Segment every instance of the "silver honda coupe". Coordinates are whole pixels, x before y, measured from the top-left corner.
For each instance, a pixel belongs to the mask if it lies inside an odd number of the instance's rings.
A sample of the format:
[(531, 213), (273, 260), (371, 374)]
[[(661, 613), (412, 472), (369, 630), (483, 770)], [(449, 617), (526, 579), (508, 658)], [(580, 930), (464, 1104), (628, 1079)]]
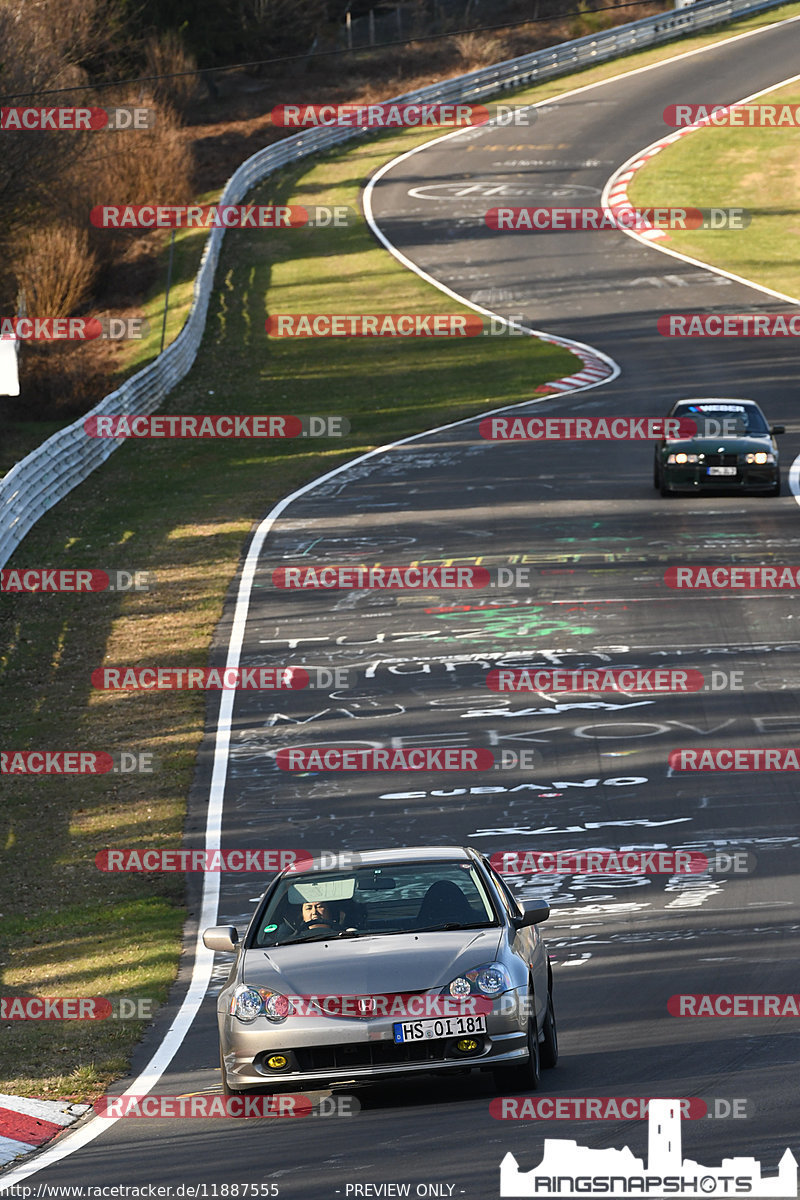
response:
[(551, 915), (548, 904), (538, 901), (520, 906), (484, 856), (469, 847), (428, 847), (373, 851), (343, 856), (352, 865), (329, 870), (319, 858), (277, 874), (262, 897), (242, 942), (232, 925), (207, 929), (202, 937), (207, 948), (237, 955), (217, 1005), (223, 1090), (227, 1093), (268, 1092), (473, 1069), (490, 1070), (499, 1091), (533, 1091), (540, 1087), (540, 1068), (555, 1066), (558, 1053), (550, 961), (537, 926)]

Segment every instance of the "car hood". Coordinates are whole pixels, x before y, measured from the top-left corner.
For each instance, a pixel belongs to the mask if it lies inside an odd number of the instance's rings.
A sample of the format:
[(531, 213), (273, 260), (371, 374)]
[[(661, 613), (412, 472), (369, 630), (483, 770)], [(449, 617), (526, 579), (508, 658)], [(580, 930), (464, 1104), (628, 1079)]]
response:
[(364, 936), (354, 939), (320, 941), (281, 947), (253, 948), (246, 951), (242, 978), (248, 985), (269, 988), (288, 995), (321, 995), (387, 994), (421, 991), (446, 985), (460, 974), (495, 960), (502, 934), (498, 928), (481, 930), (464, 930)]
[(664, 450), (669, 453), (685, 452), (709, 454), (724, 453), (730, 454), (734, 453), (739, 454), (769, 451), (775, 451), (775, 444), (769, 435), (759, 436), (724, 437), (711, 439), (692, 438), (680, 439), (670, 439), (663, 444)]

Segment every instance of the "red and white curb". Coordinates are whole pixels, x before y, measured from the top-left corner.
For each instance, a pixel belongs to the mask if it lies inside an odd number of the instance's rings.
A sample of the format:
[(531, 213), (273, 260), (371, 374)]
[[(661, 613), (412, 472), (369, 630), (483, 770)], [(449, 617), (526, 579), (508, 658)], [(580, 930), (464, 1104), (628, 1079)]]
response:
[[(707, 126), (711, 123), (707, 117), (691, 125), (683, 127), (654, 143), (632, 160), (628, 161), (613, 174), (606, 185), (605, 193), (609, 207), (633, 208), (632, 203), (629, 199), (627, 189), (632, 179), (651, 159), (665, 148), (687, 134)], [(651, 227), (643, 230), (625, 230), (640, 239), (651, 242), (666, 239), (670, 236), (668, 231)]]
[[(575, 389), (593, 385), (615, 376), (615, 371), (610, 362), (599, 357), (583, 346), (565, 339), (563, 345), (584, 363), (583, 369), (569, 376), (553, 381), (544, 382), (535, 389), (536, 394), (548, 394), (565, 392)], [(559, 339), (550, 337), (549, 340), (562, 344)]]
[(0, 1166), (4, 1166), (42, 1146), (82, 1116), (91, 1106), (87, 1104), (78, 1104), (67, 1101), (46, 1101), (18, 1097), (0, 1093)]

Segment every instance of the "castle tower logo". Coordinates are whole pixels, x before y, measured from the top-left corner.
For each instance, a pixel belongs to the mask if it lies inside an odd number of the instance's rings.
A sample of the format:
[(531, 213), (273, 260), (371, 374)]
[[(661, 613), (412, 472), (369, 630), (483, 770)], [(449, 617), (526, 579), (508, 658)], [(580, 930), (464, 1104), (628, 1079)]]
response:
[(788, 1147), (779, 1161), (777, 1175), (762, 1177), (760, 1162), (751, 1157), (724, 1158), (719, 1168), (708, 1168), (682, 1156), (680, 1101), (675, 1099), (652, 1099), (649, 1104), (648, 1147), (647, 1166), (626, 1147), (621, 1150), (580, 1147), (575, 1140), (545, 1139), (542, 1160), (538, 1167), (523, 1173), (512, 1153), (507, 1153), (500, 1166), (500, 1196), (505, 1198), (534, 1197), (544, 1200), (560, 1200), (597, 1195), (607, 1200), (622, 1200), (629, 1197), (691, 1197), (696, 1200), (706, 1197), (745, 1197), (796, 1198), (798, 1194), (798, 1165), (794, 1155)]

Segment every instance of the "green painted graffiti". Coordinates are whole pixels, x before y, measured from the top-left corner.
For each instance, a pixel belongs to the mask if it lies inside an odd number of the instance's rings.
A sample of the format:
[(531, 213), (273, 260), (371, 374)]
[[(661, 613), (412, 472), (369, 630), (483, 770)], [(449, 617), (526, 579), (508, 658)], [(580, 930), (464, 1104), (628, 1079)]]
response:
[(470, 632), (459, 632), (455, 640), (479, 640), (483, 638), (509, 638), (525, 636), (543, 637), (558, 633), (567, 632), (576, 635), (597, 633), (597, 628), (589, 625), (577, 625), (568, 620), (555, 619), (545, 608), (526, 607), (495, 611), (489, 610), (458, 613), (435, 614), (435, 619), (453, 621), (481, 626)]

